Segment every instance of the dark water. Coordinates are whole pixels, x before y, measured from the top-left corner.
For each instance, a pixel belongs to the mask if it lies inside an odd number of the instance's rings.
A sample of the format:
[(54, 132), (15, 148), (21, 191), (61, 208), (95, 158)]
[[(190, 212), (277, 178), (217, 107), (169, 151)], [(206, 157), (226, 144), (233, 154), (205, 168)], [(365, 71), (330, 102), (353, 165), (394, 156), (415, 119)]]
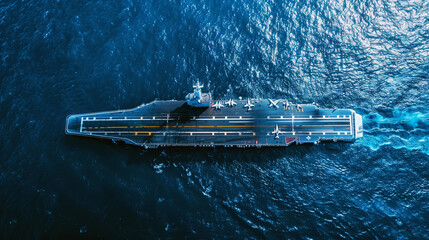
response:
[[(404, 1), (375, 0), (371, 1), (247, 1), (122, 1), (6, 1), (0, 1), (0, 155), (0, 239), (76, 238), (81, 237), (112, 239), (191, 238), (348, 239), (429, 239), (429, 190), (429, 2), (424, 0)], [(286, 98), (295, 102), (317, 102), (323, 107), (352, 108), (364, 116), (364, 137), (353, 144), (331, 143), (274, 149), (166, 149), (147, 151), (103, 141), (64, 136), (65, 118), (67, 114), (130, 108), (155, 99), (182, 99), (198, 78), (218, 99), (229, 96)]]

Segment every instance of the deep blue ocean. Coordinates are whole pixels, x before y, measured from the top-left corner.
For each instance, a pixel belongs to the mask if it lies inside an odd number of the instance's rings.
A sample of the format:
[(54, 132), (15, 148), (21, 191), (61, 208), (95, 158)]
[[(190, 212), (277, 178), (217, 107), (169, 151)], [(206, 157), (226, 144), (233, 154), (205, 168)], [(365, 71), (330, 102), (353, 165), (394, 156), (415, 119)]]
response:
[[(127, 239), (409, 239), (429, 239), (429, 0), (396, 1), (384, 0), (289, 0), (159, 1), (109, 0), (103, 1), (1, 0), (0, 9), (0, 239), (66, 239), (70, 238)], [(363, 115), (364, 137), (353, 143), (328, 143), (264, 149), (178, 148), (147, 150), (100, 140), (66, 136), (64, 130), (66, 116), (70, 114), (131, 108), (156, 99), (183, 99), (199, 79), (217, 100), (229, 97), (286, 98), (293, 102), (306, 103), (316, 102), (322, 107), (350, 108)]]

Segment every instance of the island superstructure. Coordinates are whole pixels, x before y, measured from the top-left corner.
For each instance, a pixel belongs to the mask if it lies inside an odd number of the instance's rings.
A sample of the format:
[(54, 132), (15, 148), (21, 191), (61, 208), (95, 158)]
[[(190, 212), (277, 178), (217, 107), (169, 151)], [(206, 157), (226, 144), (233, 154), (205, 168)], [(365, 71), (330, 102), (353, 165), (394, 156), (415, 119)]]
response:
[(253, 98), (220, 100), (212, 101), (210, 93), (202, 93), (203, 86), (198, 81), (194, 86), (194, 91), (186, 96), (185, 100), (156, 100), (148, 104), (144, 104), (133, 109), (70, 115), (66, 120), (66, 134), (109, 139), (149, 148), (173, 146), (195, 146), (206, 147), (221, 146), (230, 147), (234, 146), (241, 147), (286, 146), (291, 144), (312, 143), (317, 144), (321, 141), (352, 141), (363, 136), (362, 117), (351, 109), (323, 109), (314, 104), (300, 104), (292, 103), (285, 99), (257, 99)]

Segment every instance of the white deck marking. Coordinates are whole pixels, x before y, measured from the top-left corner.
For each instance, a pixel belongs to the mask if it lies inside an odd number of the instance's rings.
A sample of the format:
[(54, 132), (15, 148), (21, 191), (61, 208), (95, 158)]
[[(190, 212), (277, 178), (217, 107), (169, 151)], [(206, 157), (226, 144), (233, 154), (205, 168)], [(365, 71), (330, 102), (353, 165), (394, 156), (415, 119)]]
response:
[[(349, 121), (347, 120), (338, 120), (334, 121), (326, 119), (327, 120), (315, 120), (314, 123), (329, 122), (334, 122), (349, 123)], [(292, 121), (293, 120), (286, 120), (280, 121), (282, 120), (278, 120), (274, 122), (279, 123), (288, 123)], [(311, 122), (304, 121), (302, 118), (300, 122), (299, 120), (299, 122), (307, 124), (305, 123), (313, 123), (310, 121)], [(293, 119), (295, 120), (298, 118)], [(308, 120), (310, 119), (305, 119)], [(271, 120), (273, 120), (272, 118)]]
[(212, 119), (215, 119), (215, 116), (213, 116)]
[[(101, 132), (97, 131), (96, 132), (90, 131), (85, 131), (82, 133), (90, 135), (105, 135), (109, 134), (111, 136), (117, 134), (115, 135), (121, 136), (124, 134), (129, 134), (133, 136), (135, 136), (135, 135), (145, 137), (146, 136), (150, 136), (154, 134), (161, 134), (164, 136), (170, 135), (175, 136), (193, 136), (194, 133), (198, 134), (197, 137), (200, 136), (216, 136), (215, 133), (224, 134), (222, 135), (217, 135), (220, 136), (224, 136), (233, 137), (238, 135), (236, 135), (237, 133), (240, 137), (242, 134), (251, 134), (256, 137), (256, 133), (251, 131), (249, 132), (232, 132), (234, 131), (220, 132), (170, 132), (166, 131), (148, 132), (123, 131), (121, 132), (115, 131), (107, 132), (109, 131), (103, 132), (105, 131)], [(282, 134), (288, 134), (304, 136), (308, 136), (310, 132), (304, 131), (300, 131), (296, 132), (285, 132)], [(333, 132), (323, 132), (323, 134), (326, 135), (340, 135), (340, 132), (336, 132), (332, 131)], [(317, 134), (321, 134), (322, 132), (317, 132)], [(266, 136), (270, 136), (269, 132)], [(208, 134), (206, 135), (200, 135), (202, 134)], [(311, 132), (314, 133), (316, 132)]]
[(323, 114), (323, 118), (326, 118), (325, 114), (324, 116)]
[(349, 118), (350, 126), (350, 134), (353, 135), (352, 129), (353, 130), (352, 124), (352, 120), (353, 119)]
[(338, 118), (341, 116), (337, 115), (337, 119)]
[(82, 132), (83, 122), (83, 118), (81, 118), (80, 128), (80, 132)]
[(128, 117), (124, 117), (124, 120), (128, 119), (126, 118)]
[[(164, 121), (168, 120), (173, 121), (178, 120), (177, 118), (171, 117), (167, 119), (167, 115), (163, 118), (152, 116), (150, 119), (142, 117), (138, 118), (127, 118), (129, 117), (118, 119), (113, 119), (112, 117), (100, 118), (99, 118), (95, 120), (91, 117), (92, 118), (84, 117), (83, 120), (86, 121), (154, 121), (152, 120), (160, 121)], [(270, 121), (271, 120), (289, 120), (293, 119), (298, 120), (305, 120), (326, 121), (349, 121), (348, 119), (344, 119), (326, 118), (325, 119), (319, 118), (313, 118), (313, 116), (305, 117), (299, 117), (293, 116), (290, 118), (283, 117), (275, 118), (269, 116)], [(211, 117), (213, 118), (195, 118), (196, 121), (210, 121), (208, 120), (224, 121), (225, 117), (219, 118)], [(249, 120), (264, 119), (262, 118), (244, 118), (241, 116), (237, 117), (227, 117), (227, 119), (231, 120), (238, 119)]]
[(225, 119), (228, 119), (227, 115), (226, 117), (225, 115)]
[[(166, 118), (159, 118), (153, 119), (153, 117), (149, 119), (141, 117), (142, 118), (132, 118), (122, 119), (124, 118), (118, 119), (107, 119), (109, 118), (103, 119), (95, 119), (97, 120), (89, 119), (84, 119), (84, 121), (89, 121), (87, 122), (94, 121), (137, 121), (154, 121), (152, 120), (159, 121), (165, 121), (168, 119)], [(226, 119), (224, 118), (219, 118), (215, 119), (211, 118), (196, 118), (195, 121), (210, 121), (214, 120), (219, 121), (223, 121)], [(254, 118), (236, 118), (234, 119), (240, 120), (238, 119), (250, 120), (254, 120)], [(167, 120), (173, 121), (180, 120), (177, 118), (171, 117)], [(233, 120), (234, 118), (228, 117), (229, 120)]]
[(292, 132), (294, 132), (294, 120), (295, 116), (292, 115)]
[[(134, 119), (128, 118), (130, 119), (95, 119), (97, 120), (87, 119), (89, 120), (84, 119), (84, 121), (88, 122), (95, 121), (123, 121), (153, 121), (153, 119), (144, 119), (138, 118)], [(350, 120), (344, 119), (340, 119), (338, 120), (334, 118), (320, 119), (300, 118), (294, 117), (295, 120), (305, 120), (326, 121), (336, 121), (340, 122), (342, 121), (346, 121), (348, 122)], [(223, 121), (226, 119), (222, 118), (220, 119), (204, 118), (194, 119), (197, 121), (213, 121), (211, 120), (219, 121)], [(293, 118), (282, 118), (284, 119), (278, 118), (270, 118), (270, 120), (290, 120)], [(158, 118), (154, 120), (157, 121), (165, 121), (168, 119), (166, 118)], [(249, 120), (255, 120), (255, 118), (237, 118), (237, 120), (242, 120), (240, 119)], [(167, 120), (174, 121), (179, 120), (175, 118), (170, 118)], [(228, 120), (234, 120), (234, 118), (229, 117)]]
[(282, 119), (283, 119), (283, 116), (279, 117)]
[[(295, 116), (294, 118), (297, 119), (311, 119), (308, 117), (302, 117), (300, 118)], [(332, 118), (325, 118), (325, 120), (338, 121), (336, 119)], [(310, 118), (313, 120), (323, 120), (323, 118)]]
[(270, 116), (267, 116), (267, 119), (270, 119)]

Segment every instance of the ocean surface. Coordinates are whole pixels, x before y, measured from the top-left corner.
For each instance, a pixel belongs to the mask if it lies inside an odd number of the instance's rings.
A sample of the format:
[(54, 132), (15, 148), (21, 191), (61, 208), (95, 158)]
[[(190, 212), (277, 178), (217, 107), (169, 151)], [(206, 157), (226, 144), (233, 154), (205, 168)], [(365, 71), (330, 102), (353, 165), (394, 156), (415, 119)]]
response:
[[(429, 0), (396, 1), (384, 0), (298, 0), (294, 1), (248, 0), (201, 1), (191, 0), (136, 1), (132, 0), (59, 1), (39, 0), (16, 1), (1, 0), (0, 8), (0, 239), (82, 238), (117, 239), (245, 239), (429, 239)], [(178, 148), (146, 150), (105, 141), (64, 135), (65, 118), (69, 114), (131, 108), (156, 99), (183, 99), (195, 80), (200, 80), (217, 100), (230, 97), (286, 98), (293, 102), (306, 103), (316, 102), (322, 107), (350, 108), (363, 115), (364, 137), (353, 143), (328, 143), (269, 149)]]

